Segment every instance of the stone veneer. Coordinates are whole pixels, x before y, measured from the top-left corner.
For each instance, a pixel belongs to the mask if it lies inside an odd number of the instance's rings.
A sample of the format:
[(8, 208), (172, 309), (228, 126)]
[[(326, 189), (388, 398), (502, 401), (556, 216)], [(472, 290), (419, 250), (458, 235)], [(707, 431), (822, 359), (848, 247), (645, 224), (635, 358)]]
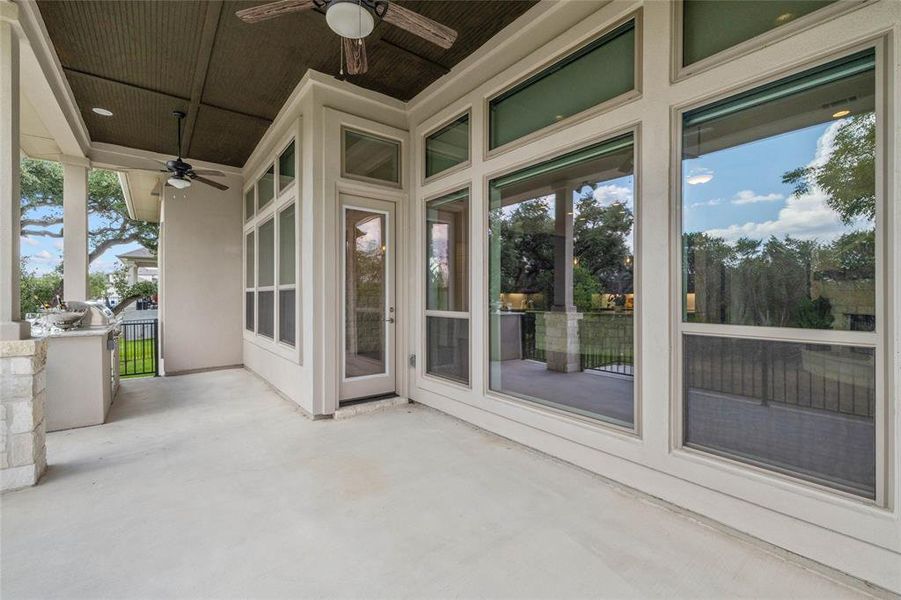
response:
[(0, 341), (0, 432), (0, 490), (11, 490), (36, 484), (46, 467), (45, 428), (44, 409), (46, 392), (45, 385), (45, 368), (47, 352), (47, 341), (42, 339)]
[(542, 312), (542, 318), (536, 321), (536, 337), (543, 335), (545, 340), (546, 362), (548, 370), (568, 373), (581, 371), (580, 343), (579, 334), (579, 323), (583, 315), (574, 311)]

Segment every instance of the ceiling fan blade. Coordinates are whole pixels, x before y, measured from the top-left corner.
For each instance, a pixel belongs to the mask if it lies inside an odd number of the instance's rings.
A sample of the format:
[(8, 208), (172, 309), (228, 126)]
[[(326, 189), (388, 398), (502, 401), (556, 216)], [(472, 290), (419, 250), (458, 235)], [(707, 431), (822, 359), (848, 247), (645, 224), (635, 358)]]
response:
[(347, 68), (348, 75), (356, 75), (365, 73), (368, 69), (368, 63), (365, 42), (363, 39), (358, 40), (347, 38), (342, 38), (342, 43), (344, 47), (344, 52)]
[(315, 6), (314, 0), (281, 0), (265, 4), (240, 10), (235, 13), (238, 18), (247, 23), (254, 23), (266, 20), (290, 13), (309, 9)]
[(220, 190), (224, 191), (229, 189), (229, 187), (218, 182), (196, 175), (191, 176), (192, 181), (197, 181), (213, 187)]
[(406, 30), (445, 49), (451, 48), (457, 37), (457, 32), (452, 29), (418, 13), (399, 5), (391, 1), (382, 20)]
[(192, 172), (197, 175), (210, 176), (219, 176), (221, 177), (226, 175), (222, 172), (217, 170), (205, 169), (192, 169)]

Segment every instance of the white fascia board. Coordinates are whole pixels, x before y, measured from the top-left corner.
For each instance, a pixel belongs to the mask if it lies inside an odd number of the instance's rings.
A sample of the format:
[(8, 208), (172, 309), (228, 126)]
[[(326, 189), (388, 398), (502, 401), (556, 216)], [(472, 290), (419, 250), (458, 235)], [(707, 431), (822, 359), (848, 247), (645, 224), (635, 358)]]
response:
[(23, 39), (21, 58), (21, 80), (23, 90), (38, 113), (42, 122), (52, 135), (63, 154), (71, 156), (86, 156), (91, 143), (89, 134), (44, 23), (39, 10), (34, 0), (17, 0), (19, 11), (18, 22)]

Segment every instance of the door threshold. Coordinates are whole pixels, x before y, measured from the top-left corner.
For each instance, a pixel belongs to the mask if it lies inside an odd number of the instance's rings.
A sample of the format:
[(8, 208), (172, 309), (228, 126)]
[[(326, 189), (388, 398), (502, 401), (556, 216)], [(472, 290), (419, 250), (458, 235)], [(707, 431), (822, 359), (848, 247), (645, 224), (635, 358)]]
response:
[(395, 394), (391, 394), (387, 396), (380, 396), (341, 403), (341, 404), (332, 417), (337, 420), (345, 419), (359, 415), (369, 413), (388, 408), (405, 405), (409, 403), (408, 399), (400, 397)]

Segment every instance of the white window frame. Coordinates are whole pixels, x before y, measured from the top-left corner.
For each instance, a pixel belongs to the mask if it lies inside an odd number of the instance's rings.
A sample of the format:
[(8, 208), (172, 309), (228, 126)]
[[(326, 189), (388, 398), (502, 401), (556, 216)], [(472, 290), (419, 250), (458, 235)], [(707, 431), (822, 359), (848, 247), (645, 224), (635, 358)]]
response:
[[(256, 228), (256, 257), (255, 277), (256, 285), (256, 295), (255, 304), (256, 316), (255, 329), (257, 335), (271, 341), (275, 341), (277, 336), (276, 329), (278, 325), (276, 292), (276, 279), (278, 262), (276, 256), (278, 252), (277, 245), (277, 223), (275, 213), (267, 211), (267, 218), (262, 219)], [(261, 250), (260, 239), (260, 229), (271, 222), (273, 229), (272, 242), (273, 246), (272, 251), (272, 267), (273, 269), (272, 278), (273, 284), (264, 286), (260, 285)], [(273, 315), (273, 333), (271, 337), (260, 332), (260, 301), (259, 297), (261, 292), (273, 292), (273, 305), (272, 309)]]
[[(841, 49), (789, 68), (774, 72), (748, 83), (723, 90), (672, 108), (671, 173), (671, 239), (670, 260), (672, 268), (671, 313), (672, 385), (670, 448), (673, 453), (711, 465), (727, 465), (742, 471), (755, 473), (765, 478), (787, 481), (795, 485), (814, 489), (864, 504), (887, 507), (890, 482), (887, 476), (887, 461), (891, 446), (886, 415), (888, 391), (886, 361), (887, 314), (885, 296), (889, 266), (884, 247), (886, 240), (885, 217), (888, 180), (884, 164), (886, 153), (886, 108), (888, 101), (885, 92), (886, 53), (884, 40), (880, 38)], [(791, 328), (683, 322), (682, 317), (682, 148), (682, 126), (684, 113), (765, 85), (866, 49), (875, 49), (876, 138), (876, 330), (872, 332)], [(782, 472), (689, 447), (684, 445), (683, 350), (682, 342), (685, 335), (693, 335), (873, 348), (875, 356), (875, 376), (876, 496), (873, 500)]]
[[(428, 220), (428, 203), (454, 193), (467, 191), (467, 233), (471, 233), (473, 217), (472, 208), (472, 191), (470, 185), (456, 185), (444, 191), (427, 197), (422, 203), (422, 216), (421, 221), (423, 228), (422, 243), (420, 249), (423, 259), (419, 277), (422, 279), (422, 304), (423, 308), (420, 328), (421, 334), (419, 342), (422, 364), (417, 366), (421, 376), (425, 379), (467, 390), (472, 390), (472, 349), (473, 345), (471, 312), (473, 308), (472, 297), (472, 257), (473, 239), (469, 236), (467, 248), (467, 266), (466, 275), (468, 279), (467, 300), (468, 311), (456, 311), (428, 309), (427, 298), (428, 290), (426, 276), (426, 270), (428, 266), (428, 251), (426, 247)], [(434, 317), (466, 320), (468, 333), (467, 338), (468, 368), (466, 384), (465, 383), (428, 372), (428, 317)], [(423, 152), (423, 166), (426, 156)]]
[[(256, 267), (256, 261), (257, 247), (256, 249), (257, 237), (256, 230), (252, 228), (242, 232), (243, 238), (242, 250), (243, 256), (243, 270), (244, 294), (242, 298), (243, 313), (242, 314), (242, 330), (246, 333), (255, 334), (257, 323), (256, 312), (257, 308), (256, 295), (256, 278), (257, 274)], [(253, 285), (248, 288), (247, 281), (247, 273), (248, 261), (247, 252), (248, 242), (247, 238), (253, 234), (254, 262), (254, 270)], [(254, 298), (253, 319), (253, 327), (249, 329), (246, 322), (247, 308), (247, 292), (252, 293)]]

